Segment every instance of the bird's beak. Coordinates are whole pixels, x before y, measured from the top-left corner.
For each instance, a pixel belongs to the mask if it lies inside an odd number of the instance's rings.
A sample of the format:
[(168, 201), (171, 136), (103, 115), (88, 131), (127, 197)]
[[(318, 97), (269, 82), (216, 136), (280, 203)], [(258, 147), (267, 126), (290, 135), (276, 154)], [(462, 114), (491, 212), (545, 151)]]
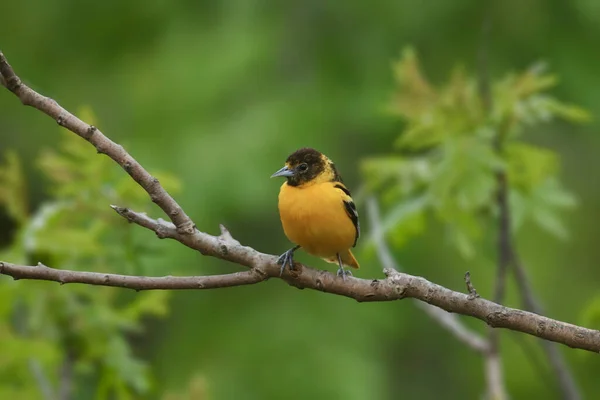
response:
[(276, 177), (290, 177), (294, 175), (294, 171), (290, 169), (286, 166), (285, 166), (279, 170), (272, 175), (271, 178)]

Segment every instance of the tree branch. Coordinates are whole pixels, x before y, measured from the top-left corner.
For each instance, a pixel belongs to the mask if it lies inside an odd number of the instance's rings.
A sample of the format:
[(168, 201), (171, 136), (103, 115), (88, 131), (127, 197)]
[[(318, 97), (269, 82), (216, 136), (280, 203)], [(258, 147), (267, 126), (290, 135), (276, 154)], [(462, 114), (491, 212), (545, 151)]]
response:
[[(497, 174), (497, 202), (499, 210), (498, 245), (497, 244), (498, 256), (498, 260), (496, 277), (493, 296), (494, 302), (501, 304), (504, 300), (506, 285), (506, 277), (511, 258), (510, 237), (510, 218), (508, 206), (508, 196), (507, 179), (505, 171), (499, 171)], [(488, 378), (488, 385), (491, 398), (495, 400), (502, 400), (508, 398), (504, 384), (501, 356), (500, 355), (500, 332), (492, 329), (489, 333), (490, 349), (486, 362), (486, 370)], [(501, 145), (497, 144), (497, 152), (501, 153)]]
[(53, 281), (61, 284), (78, 283), (101, 286), (118, 287), (132, 289), (137, 291), (146, 290), (206, 289), (211, 289), (247, 285), (260, 282), (268, 278), (258, 269), (221, 275), (197, 276), (182, 277), (174, 276), (153, 277), (124, 275), (66, 270), (50, 268), (40, 263), (36, 266), (24, 266), (0, 262), (0, 274), (11, 276), (16, 280), (27, 279)]
[[(280, 267), (276, 262), (277, 257), (240, 244), (222, 227), (220, 236), (213, 236), (197, 230), (192, 222), (175, 201), (124, 149), (101, 134), (97, 129), (86, 124), (65, 110), (52, 100), (37, 93), (22, 83), (0, 52), (0, 73), (4, 76), (7, 88), (17, 95), (25, 105), (29, 105), (49, 115), (70, 130), (92, 143), (99, 151), (108, 155), (126, 170), (148, 193), (153, 201), (161, 207), (173, 222), (153, 219), (125, 208), (113, 207), (121, 216), (156, 233), (159, 238), (171, 238), (201, 253), (248, 267), (248, 271), (222, 275), (176, 277), (170, 276), (158, 277), (133, 276), (52, 269), (40, 264), (36, 266), (23, 266), (0, 261), (0, 274), (11, 276), (15, 279), (32, 279), (53, 281), (61, 283), (78, 283), (129, 288), (138, 290), (177, 289), (203, 289), (229, 287), (257, 283), (267, 279), (279, 277)], [(493, 327), (510, 329), (585, 350), (600, 352), (600, 331), (584, 328), (521, 310), (509, 308), (481, 298), (473, 298), (466, 294), (454, 291), (433, 283), (423, 278), (401, 273), (391, 269), (384, 269), (387, 278), (370, 280), (350, 277), (343, 279), (325, 271), (317, 270), (295, 263), (295, 270), (287, 270), (281, 278), (292, 286), (311, 289), (352, 298), (360, 302), (397, 300), (405, 298), (414, 298), (451, 312), (471, 316), (481, 320)]]
[(127, 172), (149, 195), (152, 201), (163, 210), (182, 233), (192, 233), (195, 225), (182, 209), (160, 184), (158, 180), (150, 175), (122, 146), (110, 140), (97, 128), (84, 122), (63, 108), (55, 101), (38, 93), (24, 84), (15, 73), (2, 52), (0, 52), (0, 73), (4, 79), (3, 85), (17, 96), (24, 105), (33, 107), (53, 118), (59, 125), (66, 128), (84, 139), (93, 145), (99, 153), (105, 154), (113, 160)]
[[(421, 309), (435, 321), (452, 334), (460, 341), (472, 349), (480, 353), (487, 353), (489, 350), (489, 343), (477, 333), (471, 330), (460, 321), (455, 314), (451, 314), (439, 308), (424, 302), (416, 302), (415, 305)], [(369, 197), (367, 200), (367, 211), (374, 241), (376, 247), (379, 260), (385, 269), (400, 271), (399, 265), (394, 260), (389, 249), (386, 244), (381, 223), (379, 207), (375, 198)]]
[[(431, 282), (421, 277), (413, 276), (390, 269), (385, 269), (386, 279), (371, 280), (348, 277), (344, 280), (326, 271), (316, 270), (297, 263), (293, 271), (284, 273), (282, 279), (291, 285), (302, 289), (306, 288), (352, 298), (360, 302), (390, 301), (408, 298), (414, 298), (451, 312), (474, 317), (483, 321), (492, 327), (510, 329), (564, 344), (571, 347), (600, 353), (600, 331), (581, 327), (528, 312), (503, 306), (481, 298), (470, 299), (467, 294), (456, 292)], [(203, 234), (214, 239), (214, 244), (210, 245), (210, 255), (230, 261), (244, 259), (243, 265), (249, 266), (251, 270), (223, 275), (146, 277), (53, 269), (40, 264), (36, 266), (24, 266), (0, 262), (0, 274), (11, 276), (16, 279), (29, 279), (53, 281), (63, 284), (76, 283), (127, 288), (138, 290), (211, 289), (251, 284), (279, 277), (280, 266), (276, 264), (276, 256), (261, 253), (251, 248), (235, 244), (225, 244), (227, 250), (223, 251), (218, 243), (221, 239), (209, 235)]]
[[(497, 203), (499, 211), (498, 266), (493, 300), (498, 303), (502, 303), (505, 291), (507, 271), (511, 265), (514, 270), (516, 282), (525, 308), (529, 311), (541, 314), (542, 310), (539, 304), (536, 300), (528, 283), (525, 270), (517, 254), (514, 244), (511, 239), (510, 206), (508, 200), (509, 189), (506, 171), (498, 171), (497, 176)], [(577, 400), (581, 398), (577, 385), (566, 363), (559, 350), (552, 342), (541, 342), (542, 348), (546, 355), (554, 372), (558, 379), (558, 383), (564, 399), (571, 400)], [(479, 90), (484, 110), (490, 111), (493, 106), (489, 81), (489, 72), (487, 64), (487, 45), (491, 27), (491, 21), (488, 6), (482, 27), (482, 41), (479, 54), (480, 59)], [(495, 146), (498, 154), (503, 152), (503, 141), (506, 135), (506, 127), (502, 128), (497, 134)], [(491, 348), (498, 351), (499, 345), (498, 331), (490, 331)]]
[[(497, 174), (497, 204), (499, 208), (498, 253), (498, 263), (493, 296), (494, 302), (501, 304), (504, 299), (507, 273), (510, 257), (510, 249), (508, 244), (510, 232), (510, 220), (508, 214), (508, 208), (506, 178), (505, 172), (501, 170)], [(490, 350), (487, 355), (485, 367), (489, 398), (496, 400), (502, 400), (508, 397), (505, 389), (500, 350), (500, 341), (499, 332), (495, 330), (489, 330), (489, 336)], [(491, 29), (491, 19), (489, 7), (485, 7), (479, 53), (479, 93), (484, 113), (490, 116), (493, 105), (489, 78), (488, 57), (488, 50), (489, 36)], [(504, 134), (501, 130), (496, 133), (495, 142), (496, 153), (501, 153)]]

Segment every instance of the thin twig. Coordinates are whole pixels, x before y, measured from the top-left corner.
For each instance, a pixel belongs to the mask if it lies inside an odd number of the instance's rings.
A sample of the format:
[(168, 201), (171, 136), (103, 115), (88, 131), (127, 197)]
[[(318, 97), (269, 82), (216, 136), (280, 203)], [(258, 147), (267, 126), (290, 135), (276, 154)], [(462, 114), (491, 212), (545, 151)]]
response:
[(550, 387), (554, 382), (549, 369), (543, 353), (535, 351), (538, 349), (530, 343), (536, 339), (528, 340), (529, 338), (517, 333), (506, 336), (510, 339), (514, 341), (516, 345), (520, 347), (523, 354), (538, 375), (539, 382)]
[[(172, 238), (189, 247), (207, 255), (248, 267), (248, 271), (223, 275), (176, 277), (156, 277), (132, 276), (53, 269), (40, 264), (33, 266), (17, 265), (0, 261), (0, 274), (11, 276), (15, 279), (32, 279), (54, 281), (62, 284), (74, 283), (131, 288), (138, 290), (167, 289), (202, 289), (228, 287), (261, 282), (272, 277), (279, 278), (280, 270), (276, 256), (259, 252), (253, 248), (241, 245), (223, 228), (220, 236), (213, 236), (198, 230), (176, 202), (123, 148), (102, 135), (98, 135), (99, 131), (76, 118), (50, 99), (40, 95), (23, 84), (14, 73), (0, 51), (0, 71), (6, 79), (7, 87), (20, 98), (22, 102), (47, 114), (69, 129), (83, 137), (122, 166), (165, 212), (174, 223), (153, 219), (125, 208), (112, 207), (123, 217), (154, 232), (161, 238)], [(509, 308), (481, 298), (472, 299), (466, 294), (454, 291), (428, 281), (424, 278), (401, 273), (392, 269), (384, 269), (387, 278), (371, 280), (348, 277), (342, 279), (329, 272), (316, 270), (297, 263), (294, 270), (285, 272), (281, 278), (292, 286), (311, 289), (352, 298), (360, 302), (397, 300), (405, 298), (415, 298), (450, 312), (471, 316), (481, 320), (493, 327), (510, 329), (585, 350), (600, 352), (600, 331), (584, 328), (521, 310)]]
[(502, 303), (504, 298), (506, 285), (506, 276), (512, 256), (512, 251), (510, 243), (510, 214), (508, 202), (508, 189), (505, 171), (498, 172), (498, 193), (497, 200), (499, 211), (499, 223), (498, 242), (497, 246), (498, 252), (498, 266), (494, 294), (494, 302)]
[[(45, 400), (55, 400), (55, 391), (52, 384), (39, 360), (33, 357), (27, 357), (27, 366), (37, 385), (41, 393), (41, 398)], [(16, 332), (22, 337), (27, 336), (27, 314), (23, 303), (19, 302), (16, 304), (14, 327)]]
[[(510, 239), (510, 219), (508, 207), (506, 175), (504, 171), (497, 172), (498, 184), (498, 194), (497, 201), (499, 209), (498, 257), (498, 263), (493, 296), (494, 302), (502, 304), (504, 300), (506, 284), (506, 277), (511, 258)], [(495, 400), (501, 400), (507, 398), (506, 390), (504, 386), (503, 377), (502, 364), (500, 354), (500, 332), (492, 329), (489, 333), (490, 346), (491, 348), (487, 361), (488, 384), (489, 384), (490, 397)]]
[[(501, 170), (497, 174), (498, 187), (497, 200), (499, 213), (498, 260), (498, 268), (493, 300), (498, 303), (502, 303), (505, 291), (507, 270), (512, 266), (515, 273), (515, 277), (525, 308), (529, 311), (541, 314), (543, 311), (539, 304), (536, 300), (528, 283), (525, 270), (518, 256), (510, 235), (510, 211), (508, 199), (509, 190), (506, 172)], [(559, 387), (562, 393), (563, 398), (567, 400), (579, 400), (581, 396), (578, 388), (569, 368), (557, 347), (549, 342), (541, 342), (542, 347), (558, 380)], [(482, 41), (479, 54), (480, 58), (480, 73), (479, 88), (484, 110), (489, 112), (493, 106), (489, 78), (489, 70), (487, 64), (487, 46), (491, 25), (492, 24), (488, 13), (484, 19), (482, 30)], [(500, 155), (503, 150), (503, 140), (506, 134), (502, 128), (497, 134), (495, 146), (497, 151)], [(499, 347), (498, 331), (490, 331), (490, 337), (493, 351)]]
[(62, 364), (60, 374), (60, 378), (59, 395), (58, 400), (67, 400), (71, 399), (73, 390), (74, 365), (76, 361), (76, 357), (75, 353), (72, 348), (67, 348), (66, 354)]
[(35, 380), (36, 381), (44, 399), (49, 400), (54, 400), (54, 390), (42, 367), (42, 366), (38, 360), (33, 358), (28, 358), (28, 366)]
[[(559, 388), (562, 394), (563, 399), (568, 400), (577, 400), (581, 399), (580, 391), (574, 378), (558, 347), (551, 342), (541, 341), (540, 343), (544, 352), (545, 352), (551, 367), (558, 380)], [(531, 288), (529, 282), (525, 269), (516, 250), (512, 250), (512, 264), (515, 278), (524, 306), (526, 310), (540, 315), (544, 312), (542, 307), (535, 297)]]
[[(479, 353), (486, 353), (489, 349), (488, 343), (477, 333), (471, 330), (460, 321), (455, 314), (451, 314), (439, 308), (423, 302), (415, 302), (415, 305), (421, 309), (435, 321), (452, 334), (460, 341)], [(370, 225), (379, 260), (384, 268), (401, 271), (399, 266), (394, 259), (386, 243), (382, 228), (379, 207), (375, 198), (369, 197), (367, 200), (367, 212)]]
[[(497, 203), (500, 209), (498, 245), (498, 263), (493, 298), (496, 303), (502, 303), (504, 299), (506, 276), (510, 258), (508, 239), (510, 232), (506, 186), (506, 176), (504, 170), (497, 173), (498, 186)], [(502, 400), (507, 398), (503, 374), (499, 347), (500, 343), (499, 332), (495, 330), (489, 330), (490, 351), (486, 359), (486, 372), (488, 391), (488, 396), (495, 400)], [(483, 20), (481, 39), (479, 50), (479, 92), (483, 110), (488, 116), (493, 108), (490, 84), (488, 62), (488, 46), (491, 27), (491, 17), (487, 6)], [(503, 134), (497, 131), (495, 147), (497, 152), (501, 152)]]

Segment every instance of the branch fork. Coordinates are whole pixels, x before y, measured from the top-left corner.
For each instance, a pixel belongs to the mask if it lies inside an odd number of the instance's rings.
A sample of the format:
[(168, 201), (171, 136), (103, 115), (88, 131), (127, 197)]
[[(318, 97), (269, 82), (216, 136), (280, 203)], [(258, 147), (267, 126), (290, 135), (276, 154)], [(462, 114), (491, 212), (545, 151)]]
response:
[(41, 264), (29, 266), (0, 262), (0, 273), (18, 279), (31, 279), (53, 281), (63, 284), (74, 283), (128, 288), (136, 290), (163, 290), (186, 289), (200, 290), (256, 284), (271, 278), (282, 279), (292, 286), (316, 290), (355, 299), (359, 302), (388, 301), (412, 298), (431, 315), (458, 338), (478, 351), (487, 351), (488, 345), (482, 338), (459, 323), (454, 313), (475, 317), (494, 327), (515, 330), (572, 347), (600, 353), (600, 331), (577, 326), (532, 313), (508, 307), (474, 296), (474, 289), (467, 294), (453, 291), (422, 278), (399, 272), (390, 255), (384, 263), (386, 279), (362, 279), (354, 277), (341, 278), (329, 272), (318, 270), (296, 263), (293, 271), (286, 270), (281, 278), (277, 257), (240, 244), (222, 224), (219, 237), (198, 230), (193, 222), (180, 206), (166, 191), (157, 179), (152, 176), (121, 146), (107, 138), (99, 129), (80, 120), (53, 100), (38, 93), (23, 83), (14, 72), (4, 55), (0, 51), (0, 82), (20, 99), (22, 103), (43, 112), (94, 146), (98, 153), (105, 154), (123, 168), (148, 194), (151, 200), (163, 211), (170, 221), (155, 219), (124, 207), (110, 206), (121, 216), (129, 221), (154, 232), (160, 238), (173, 239), (205, 255), (232, 262), (249, 269), (244, 271), (220, 275), (147, 277), (54, 269)]

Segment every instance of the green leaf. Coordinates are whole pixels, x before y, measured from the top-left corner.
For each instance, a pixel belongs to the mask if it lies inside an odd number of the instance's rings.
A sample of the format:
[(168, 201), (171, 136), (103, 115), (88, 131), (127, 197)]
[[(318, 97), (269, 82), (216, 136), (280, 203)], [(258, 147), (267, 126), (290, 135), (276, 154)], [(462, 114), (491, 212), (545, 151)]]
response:
[(474, 137), (472, 138), (464, 138), (450, 139), (444, 142), (443, 152), (439, 152), (439, 160), (436, 165), (429, 189), (432, 204), (443, 214), (447, 214), (445, 210), (448, 204), (452, 212), (460, 211), (465, 212), (471, 212), (489, 204), (495, 190), (495, 172), (504, 165), (487, 142)]
[(521, 229), (529, 215), (530, 210), (529, 205), (529, 200), (527, 196), (516, 190), (510, 190), (508, 198), (509, 198), (509, 202), (511, 221), (511, 231), (514, 233), (518, 232)]
[(510, 186), (519, 190), (526, 192), (530, 192), (550, 177), (556, 175), (559, 169), (559, 163), (557, 155), (550, 150), (528, 144), (521, 142), (510, 142), (505, 147), (505, 157), (507, 161), (508, 169), (507, 173)]
[(404, 128), (394, 141), (394, 153), (365, 160), (361, 165), (369, 190), (378, 193), (384, 205), (394, 204), (384, 220), (384, 231), (396, 236), (395, 244), (401, 245), (410, 237), (424, 230), (428, 220), (424, 218), (428, 211), (447, 229), (450, 241), (463, 256), (472, 257), (478, 248), (477, 244), (484, 236), (490, 219), (499, 217), (496, 201), (498, 171), (505, 171), (508, 177), (512, 227), (514, 233), (525, 224), (533, 222), (554, 236), (567, 238), (567, 230), (562, 221), (560, 212), (577, 206), (575, 197), (561, 186), (559, 180), (559, 159), (555, 152), (519, 141), (519, 137), (527, 128), (559, 118), (572, 122), (583, 122), (589, 119), (588, 113), (579, 107), (562, 103), (547, 92), (558, 83), (557, 76), (547, 72), (544, 64), (537, 64), (524, 71), (511, 73), (491, 83), (491, 112), (486, 111), (479, 92), (478, 79), (461, 67), (454, 68), (448, 82), (436, 87), (429, 82), (422, 71), (414, 50), (409, 48), (404, 51), (400, 60), (394, 64), (395, 90), (390, 106), (391, 114), (404, 120)]
[(383, 156), (364, 159), (361, 164), (363, 173), (367, 176), (370, 190), (387, 189), (391, 186), (396, 186), (400, 189), (397, 193), (404, 195), (412, 193), (419, 189), (431, 179), (433, 173), (431, 164), (428, 159), (419, 157), (412, 158), (395, 156)]
[(458, 252), (463, 258), (468, 260), (473, 258), (476, 254), (474, 242), (470, 237), (470, 235), (453, 225), (448, 225), (447, 237), (450, 243), (454, 245)]
[(405, 201), (399, 203), (388, 212), (384, 219), (384, 223), (382, 227), (384, 233), (388, 232), (389, 230), (398, 225), (402, 224), (409, 218), (413, 217), (418, 214), (422, 214), (429, 202), (427, 195), (423, 195), (418, 197), (410, 198)]
[(132, 301), (120, 312), (123, 319), (126, 320), (138, 320), (147, 315), (166, 316), (168, 312), (168, 298), (170, 297), (170, 293), (166, 291), (154, 291), (140, 294)]
[(410, 119), (417, 118), (421, 118), (423, 113), (428, 111), (436, 100), (436, 94), (422, 73), (419, 64), (415, 51), (411, 48), (406, 48), (402, 53), (401, 59), (393, 65), (393, 73), (399, 89), (391, 103), (390, 111), (394, 114)]
[(562, 209), (572, 209), (578, 204), (574, 196), (562, 189), (557, 179), (551, 177), (534, 189), (531, 202), (535, 205), (532, 209), (532, 214), (534, 219), (541, 228), (560, 239), (564, 239), (568, 238), (568, 232), (561, 220), (558, 213)]
[(560, 239), (565, 239), (568, 237), (568, 233), (564, 225), (558, 216), (556, 212), (548, 208), (537, 207), (532, 212), (534, 220), (536, 221), (541, 228)]
[(560, 239), (564, 239), (568, 238), (568, 232), (560, 218), (561, 211), (573, 209), (577, 204), (576, 198), (570, 193), (564, 190), (557, 179), (554, 177), (548, 177), (547, 179), (536, 186), (529, 192), (525, 192), (521, 190), (514, 190), (509, 194), (510, 205), (513, 228), (515, 232), (522, 227), (527, 220), (530, 220), (538, 225), (542, 229), (547, 232)]
[(592, 117), (590, 113), (586, 110), (581, 107), (574, 105), (563, 103), (553, 98), (546, 98), (546, 107), (552, 114), (569, 122), (576, 123), (586, 123), (591, 121)]

